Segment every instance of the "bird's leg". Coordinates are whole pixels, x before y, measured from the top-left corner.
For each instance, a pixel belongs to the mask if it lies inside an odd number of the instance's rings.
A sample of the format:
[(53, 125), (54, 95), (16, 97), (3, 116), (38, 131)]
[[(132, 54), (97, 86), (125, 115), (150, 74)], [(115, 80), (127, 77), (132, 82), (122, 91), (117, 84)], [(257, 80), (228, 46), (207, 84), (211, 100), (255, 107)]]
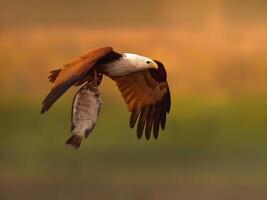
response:
[(97, 73), (97, 86), (100, 85), (103, 77), (103, 74), (98, 72)]
[(97, 72), (95, 71), (93, 71), (90, 76), (88, 80), (87, 84), (90, 85), (94, 86), (97, 85)]
[(93, 91), (97, 92), (98, 88), (97, 87), (101, 82), (102, 78), (102, 74), (98, 73), (96, 70), (92, 72), (85, 87), (91, 90), (92, 91)]
[(96, 86), (97, 84), (97, 73), (96, 69), (93, 73), (93, 82)]

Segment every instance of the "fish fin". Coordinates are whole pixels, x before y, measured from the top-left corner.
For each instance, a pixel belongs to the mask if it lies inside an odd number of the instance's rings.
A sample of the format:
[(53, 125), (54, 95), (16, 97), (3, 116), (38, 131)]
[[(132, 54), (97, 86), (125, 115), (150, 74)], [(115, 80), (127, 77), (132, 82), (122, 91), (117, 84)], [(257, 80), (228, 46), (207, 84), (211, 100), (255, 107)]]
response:
[(81, 143), (82, 139), (82, 137), (77, 135), (73, 135), (66, 141), (65, 145), (76, 150), (78, 149)]

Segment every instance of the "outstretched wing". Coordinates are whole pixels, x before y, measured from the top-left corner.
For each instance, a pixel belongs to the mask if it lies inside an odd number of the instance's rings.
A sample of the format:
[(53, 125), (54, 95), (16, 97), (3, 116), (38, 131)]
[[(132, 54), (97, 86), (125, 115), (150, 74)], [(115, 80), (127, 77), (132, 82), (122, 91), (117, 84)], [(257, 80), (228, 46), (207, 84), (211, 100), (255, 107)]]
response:
[(72, 86), (77, 84), (81, 84), (88, 80), (90, 74), (95, 68), (95, 67), (105, 63), (119, 58), (122, 54), (117, 53), (110, 47), (105, 47), (87, 53), (73, 60), (68, 64), (64, 66), (64, 68), (52, 71), (50, 76), (48, 78), (53, 84), (50, 93), (46, 97), (42, 103), (42, 108), (41, 113), (48, 111), (55, 101), (61, 96)]
[(156, 61), (159, 67), (158, 69), (151, 69), (143, 71), (133, 73), (125, 76), (115, 77), (111, 77), (116, 83), (127, 105), (130, 112), (132, 112), (130, 120), (130, 127), (133, 128), (138, 120), (137, 129), (137, 137), (141, 139), (143, 131), (145, 127), (145, 135), (148, 140), (150, 138), (152, 127), (155, 140), (158, 138), (159, 126), (164, 130), (166, 122), (166, 114), (170, 112), (170, 108), (171, 102), (170, 92), (166, 78), (166, 72), (163, 65), (158, 61)]

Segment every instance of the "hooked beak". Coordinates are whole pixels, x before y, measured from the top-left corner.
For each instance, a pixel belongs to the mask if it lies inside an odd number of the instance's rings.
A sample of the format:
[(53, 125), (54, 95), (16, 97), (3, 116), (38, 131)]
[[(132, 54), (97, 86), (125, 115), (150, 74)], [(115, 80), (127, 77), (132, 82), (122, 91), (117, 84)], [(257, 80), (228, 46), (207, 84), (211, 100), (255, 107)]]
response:
[(152, 63), (151, 61), (151, 67), (155, 69), (158, 69), (158, 64), (157, 63), (153, 61)]

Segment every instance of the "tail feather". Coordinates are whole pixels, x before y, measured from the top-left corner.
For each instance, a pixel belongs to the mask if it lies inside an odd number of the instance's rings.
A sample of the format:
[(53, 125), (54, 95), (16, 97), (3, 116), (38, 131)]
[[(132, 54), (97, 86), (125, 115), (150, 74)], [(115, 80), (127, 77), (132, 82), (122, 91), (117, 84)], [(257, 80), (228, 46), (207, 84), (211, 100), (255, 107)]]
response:
[(65, 145), (76, 150), (77, 149), (78, 149), (81, 143), (82, 139), (82, 138), (81, 136), (73, 135), (66, 141)]
[(48, 78), (51, 83), (53, 83), (54, 82), (61, 71), (61, 69), (57, 69), (52, 71), (51, 70), (49, 77)]

